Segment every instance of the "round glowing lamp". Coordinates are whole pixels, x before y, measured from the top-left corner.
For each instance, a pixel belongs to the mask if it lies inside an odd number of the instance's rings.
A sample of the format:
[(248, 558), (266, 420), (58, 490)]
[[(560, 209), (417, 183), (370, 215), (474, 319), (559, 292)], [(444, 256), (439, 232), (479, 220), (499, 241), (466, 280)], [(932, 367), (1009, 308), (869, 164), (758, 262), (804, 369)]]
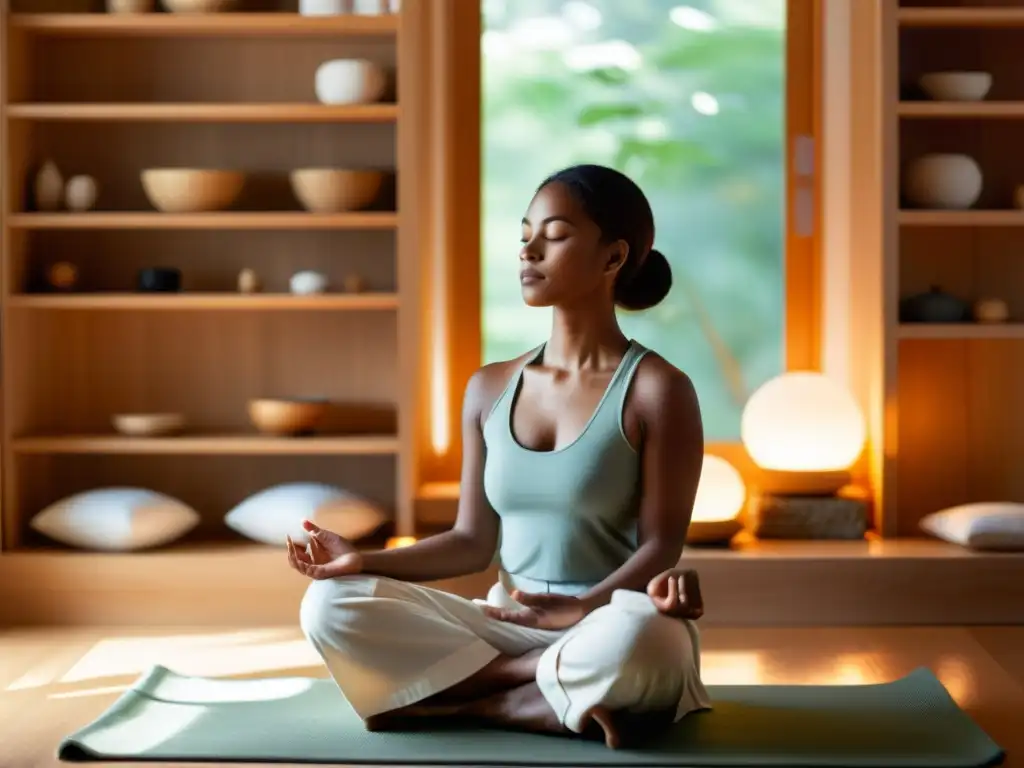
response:
[(789, 372), (766, 382), (750, 398), (743, 412), (741, 423), (741, 439), (753, 461), (762, 471), (764, 490), (781, 495), (832, 495), (850, 481), (849, 469), (859, 456), (866, 440), (866, 427), (859, 407), (849, 392), (825, 375), (814, 372)]
[(728, 542), (742, 527), (738, 518), (746, 499), (746, 487), (740, 474), (731, 464), (721, 457), (704, 454), (702, 469), (687, 537), (687, 542), (693, 544), (718, 544)]

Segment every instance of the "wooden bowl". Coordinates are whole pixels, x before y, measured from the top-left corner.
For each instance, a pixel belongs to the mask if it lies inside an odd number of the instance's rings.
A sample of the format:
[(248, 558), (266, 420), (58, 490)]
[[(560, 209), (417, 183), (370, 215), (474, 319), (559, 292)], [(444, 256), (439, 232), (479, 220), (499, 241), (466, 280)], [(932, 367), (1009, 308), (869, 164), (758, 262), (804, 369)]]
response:
[(125, 14), (146, 13), (154, 11), (154, 0), (107, 0), (106, 7), (108, 12), (114, 14)]
[(311, 435), (322, 422), (329, 409), (329, 401), (317, 399), (254, 399), (249, 402), (248, 411), (251, 422), (261, 433), (277, 436), (298, 436)]
[(225, 209), (235, 201), (243, 188), (245, 177), (244, 173), (237, 171), (178, 168), (156, 168), (144, 170), (141, 175), (141, 182), (148, 199), (159, 211), (169, 213), (207, 212)]
[(163, 5), (167, 11), (174, 13), (190, 14), (215, 13), (232, 10), (237, 4), (237, 0), (162, 0)]
[(138, 413), (134, 414), (117, 414), (112, 417), (113, 426), (121, 434), (134, 437), (154, 437), (178, 433), (184, 428), (185, 420), (183, 414), (169, 413)]
[(332, 213), (362, 209), (372, 203), (379, 192), (383, 182), (384, 174), (378, 171), (323, 168), (306, 168), (293, 170), (290, 174), (290, 181), (295, 196), (306, 210), (318, 213)]

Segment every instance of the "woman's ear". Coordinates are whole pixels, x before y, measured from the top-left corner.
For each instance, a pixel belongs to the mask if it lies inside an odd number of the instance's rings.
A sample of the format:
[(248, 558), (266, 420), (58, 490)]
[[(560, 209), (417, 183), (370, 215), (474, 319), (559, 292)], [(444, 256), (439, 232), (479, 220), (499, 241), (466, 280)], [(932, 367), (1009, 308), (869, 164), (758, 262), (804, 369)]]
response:
[(629, 245), (623, 240), (619, 240), (612, 244), (608, 252), (605, 270), (606, 274), (615, 275), (625, 265), (629, 252)]

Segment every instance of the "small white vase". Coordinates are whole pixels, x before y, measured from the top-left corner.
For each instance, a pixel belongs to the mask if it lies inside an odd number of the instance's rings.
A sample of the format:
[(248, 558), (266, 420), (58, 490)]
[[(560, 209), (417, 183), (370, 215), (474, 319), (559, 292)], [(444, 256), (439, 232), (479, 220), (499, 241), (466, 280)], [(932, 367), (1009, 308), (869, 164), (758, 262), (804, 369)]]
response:
[(337, 59), (324, 62), (318, 68), (315, 75), (315, 90), (318, 100), (325, 104), (346, 104), (375, 102), (383, 95), (386, 84), (384, 72), (371, 61), (359, 59)]
[(68, 210), (75, 212), (86, 212), (93, 208), (98, 198), (98, 186), (94, 178), (87, 175), (77, 175), (68, 180), (65, 190), (65, 203)]
[(36, 208), (40, 211), (50, 212), (59, 210), (64, 197), (64, 182), (62, 174), (56, 164), (51, 160), (47, 160), (41, 167), (35, 176), (33, 189)]
[(351, 0), (300, 0), (299, 5), (299, 13), (304, 16), (329, 16), (342, 15), (349, 12)]
[(917, 159), (908, 167), (904, 181), (904, 193), (910, 202), (921, 208), (953, 210), (970, 208), (980, 197), (983, 186), (983, 177), (980, 167), (973, 158), (962, 154), (930, 154)]

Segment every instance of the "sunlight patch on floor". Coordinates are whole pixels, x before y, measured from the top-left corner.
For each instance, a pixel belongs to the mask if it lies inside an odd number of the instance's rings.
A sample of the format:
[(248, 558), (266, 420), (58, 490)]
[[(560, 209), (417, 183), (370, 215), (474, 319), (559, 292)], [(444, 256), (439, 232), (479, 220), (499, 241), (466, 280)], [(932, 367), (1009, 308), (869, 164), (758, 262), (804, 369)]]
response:
[[(119, 695), (156, 664), (184, 676), (217, 678), (230, 677), (271, 678), (285, 676), (324, 677), (323, 663), (311, 645), (292, 628), (140, 636), (112, 634), (97, 641), (76, 660), (52, 658), (31, 668), (6, 688), (11, 691), (63, 686), (77, 690), (52, 690), (50, 698), (76, 698), (90, 696)], [(704, 648), (701, 661), (701, 675), (707, 685), (763, 685), (770, 684), (859, 685), (888, 682), (892, 677), (891, 668), (874, 652), (850, 652), (823, 656), (813, 662), (759, 650), (717, 650)], [(932, 657), (931, 668), (960, 706), (969, 706), (977, 699), (978, 681), (967, 660), (955, 654)]]
[(109, 686), (94, 688), (90, 688), (49, 694), (48, 698), (57, 700), (81, 698), (97, 696), (119, 695), (130, 689), (131, 685), (121, 685), (117, 686)]
[(977, 703), (979, 692), (979, 682), (975, 673), (966, 659), (959, 656), (942, 656), (935, 665), (933, 671), (937, 677), (960, 707), (965, 708), (971, 707)]
[(304, 638), (296, 638), (293, 630), (254, 630), (217, 633), (138, 637), (112, 637), (99, 640), (68, 668), (67, 663), (52, 662), (34, 667), (8, 686), (8, 692), (57, 684), (69, 684), (114, 677), (138, 677), (155, 665), (163, 666), (183, 675), (204, 677), (233, 676), (272, 676), (284, 670), (310, 668), (310, 674), (316, 674), (322, 663), (315, 651)]

